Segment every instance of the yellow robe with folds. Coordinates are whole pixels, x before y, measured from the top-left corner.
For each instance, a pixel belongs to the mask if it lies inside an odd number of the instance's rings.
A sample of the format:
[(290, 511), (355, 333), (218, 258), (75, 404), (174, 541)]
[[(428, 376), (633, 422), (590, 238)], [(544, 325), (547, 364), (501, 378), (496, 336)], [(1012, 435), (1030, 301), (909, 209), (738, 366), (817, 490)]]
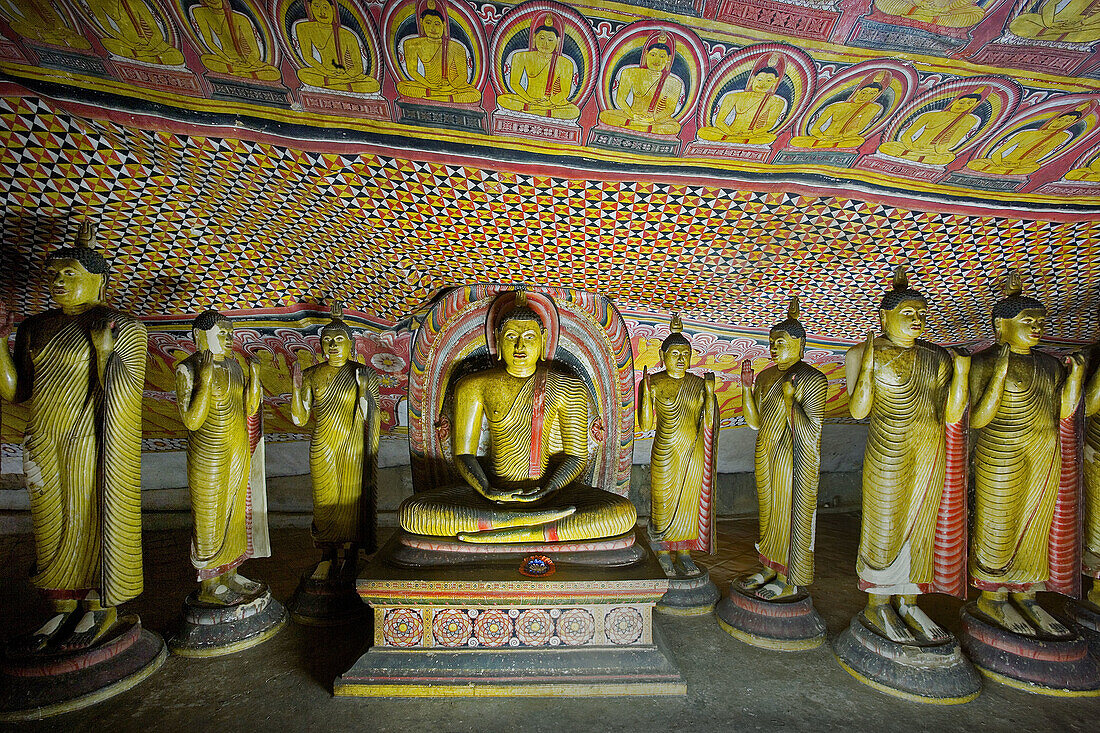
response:
[[(45, 591), (98, 590), (105, 605), (118, 605), (139, 595), (142, 590), (140, 494), (141, 404), (147, 351), (145, 326), (130, 316), (107, 306), (97, 306), (71, 317), (56, 309), (25, 320), (17, 332), (15, 357), (18, 371), (17, 402), (28, 400), (29, 413), (24, 446), (24, 465), (34, 528), (36, 560), (32, 583)], [(102, 321), (114, 321), (118, 330), (114, 350), (107, 362), (102, 384), (98, 376), (96, 351), (90, 339), (91, 329)]]
[[(365, 414), (362, 408), (363, 396), (374, 411), (379, 409), (379, 380), (374, 371), (359, 362), (350, 361), (341, 366), (324, 391), (314, 390), (313, 414), (315, 422), (310, 445), (310, 467), (313, 491), (313, 539), (319, 543), (356, 543), (373, 542), (373, 452), (377, 450), (378, 438), (369, 414)], [(357, 374), (361, 370), (366, 373), (368, 395), (360, 395)], [(321, 365), (307, 369), (307, 374)]]
[[(970, 555), (970, 572), (973, 584), (983, 590), (1042, 589), (1042, 584), (1049, 579), (1049, 540), (1061, 475), (1061, 452), (1059, 436), (1060, 397), (1065, 371), (1053, 356), (1033, 350), (1029, 356), (1011, 354), (1009, 372), (999, 410), (990, 423), (978, 430), (974, 455), (975, 507)], [(1031, 360), (1030, 384), (1013, 384), (1013, 360)], [(974, 356), (975, 368), (996, 358), (996, 349), (990, 348)]]
[[(764, 564), (782, 574), (794, 585), (810, 585), (814, 575), (814, 548), (816, 509), (819, 478), (821, 433), (828, 390), (828, 380), (819, 370), (800, 361), (787, 372), (795, 387), (794, 408), (788, 415), (782, 389), (785, 379), (781, 375), (771, 385), (766, 394), (757, 397), (761, 421), (755, 449), (755, 474), (759, 506), (760, 540), (756, 547)], [(762, 380), (768, 371), (777, 370), (774, 365), (760, 375)]]
[(909, 375), (902, 385), (883, 382), (877, 355), (875, 386), (863, 467), (863, 515), (857, 567), (861, 590), (881, 594), (914, 594), (932, 582), (935, 532), (945, 479), (946, 462), (945, 407), (952, 371), (952, 358), (944, 348), (919, 339), (916, 344), (897, 358), (906, 358), (904, 353), (913, 353)]

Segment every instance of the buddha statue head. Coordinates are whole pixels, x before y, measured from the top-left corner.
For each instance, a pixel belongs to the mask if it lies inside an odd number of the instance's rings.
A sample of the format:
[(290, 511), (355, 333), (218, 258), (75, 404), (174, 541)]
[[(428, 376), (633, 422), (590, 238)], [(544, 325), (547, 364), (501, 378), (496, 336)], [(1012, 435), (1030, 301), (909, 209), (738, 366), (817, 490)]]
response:
[(641, 67), (660, 72), (665, 75), (671, 70), (671, 62), (675, 53), (675, 41), (669, 34), (663, 31), (657, 31), (650, 36), (643, 47)]
[(214, 309), (208, 309), (195, 318), (192, 323), (192, 333), (198, 352), (209, 351), (213, 356), (215, 361), (221, 361), (232, 351), (233, 335), (233, 323), (226, 317)]
[(560, 22), (556, 19), (552, 13), (548, 12), (537, 17), (530, 30), (529, 50), (535, 50), (544, 54), (560, 53), (562, 34), (559, 26)]
[(674, 379), (682, 379), (690, 365), (692, 354), (692, 348), (690, 342), (682, 333), (683, 325), (679, 314), (673, 314), (670, 323), (670, 335), (663, 340), (660, 349), (660, 356), (667, 374)]
[(341, 320), (342, 308), (338, 301), (334, 301), (331, 307), (331, 320), (320, 331), (319, 337), (322, 355), (331, 366), (337, 367), (342, 366), (351, 359), (354, 348), (354, 337), (351, 330), (345, 322)]
[(104, 257), (93, 248), (95, 232), (92, 224), (86, 222), (80, 226), (76, 246), (59, 249), (49, 255), (45, 265), (50, 284), (50, 296), (55, 304), (67, 312), (103, 302), (110, 268)]
[(1005, 297), (994, 305), (992, 313), (992, 323), (998, 344), (1007, 344), (1012, 351), (1018, 353), (1027, 353), (1041, 341), (1045, 325), (1047, 314), (1046, 308), (1040, 301), (1022, 294), (1022, 281), (1017, 271), (1013, 270), (1007, 274), (1004, 291)]
[(534, 373), (546, 347), (546, 331), (540, 315), (527, 305), (526, 295), (525, 291), (518, 291), (513, 306), (501, 319), (496, 330), (496, 346), (500, 359), (504, 362), (505, 370), (513, 376), (526, 377)]
[(903, 346), (909, 346), (924, 333), (927, 323), (928, 303), (923, 294), (909, 287), (907, 275), (903, 266), (899, 266), (895, 271), (893, 281), (893, 288), (885, 294), (880, 303), (879, 315), (882, 331), (891, 341)]
[(787, 318), (771, 327), (769, 334), (769, 346), (770, 356), (780, 370), (784, 371), (799, 362), (804, 355), (806, 331), (798, 319), (800, 307), (797, 296), (792, 296), (788, 305)]
[(961, 95), (962, 96), (952, 100), (948, 107), (949, 111), (962, 114), (968, 113), (977, 107), (984, 100), (984, 94), (978, 92)]

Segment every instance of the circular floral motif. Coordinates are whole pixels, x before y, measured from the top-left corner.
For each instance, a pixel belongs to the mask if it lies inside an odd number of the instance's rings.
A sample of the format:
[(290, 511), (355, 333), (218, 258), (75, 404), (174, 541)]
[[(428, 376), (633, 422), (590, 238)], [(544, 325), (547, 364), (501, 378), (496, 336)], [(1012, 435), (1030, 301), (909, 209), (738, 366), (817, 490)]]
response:
[(548, 612), (541, 609), (529, 609), (522, 612), (516, 621), (516, 636), (524, 645), (533, 646), (546, 645), (549, 641), (552, 634), (554, 624)]
[(549, 575), (555, 572), (555, 566), (553, 560), (545, 555), (533, 555), (525, 557), (521, 562), (519, 571), (522, 575), (530, 577), (541, 577)]
[(424, 628), (422, 618), (417, 610), (405, 608), (401, 608), (386, 611), (383, 624), (383, 638), (386, 644), (398, 647), (411, 647), (416, 645), (422, 640)]
[(605, 619), (605, 631), (608, 638), (612, 643), (621, 645), (634, 643), (641, 637), (643, 629), (643, 620), (641, 612), (634, 608), (628, 607), (618, 607), (609, 611)]
[(480, 614), (474, 623), (474, 635), (480, 644), (489, 647), (498, 647), (507, 644), (513, 629), (512, 620), (503, 610), (485, 610)]
[(443, 609), (435, 614), (433, 622), (433, 635), (437, 644), (446, 647), (458, 647), (466, 644), (470, 636), (473, 624), (467, 612), (457, 609)]
[(582, 609), (569, 609), (561, 612), (560, 616), (557, 621), (557, 633), (562, 643), (569, 646), (576, 646), (586, 644), (592, 640), (595, 628), (594, 617), (589, 611)]
[(383, 372), (394, 373), (402, 371), (405, 366), (405, 360), (394, 354), (386, 352), (381, 352), (372, 356), (370, 360), (372, 365)]

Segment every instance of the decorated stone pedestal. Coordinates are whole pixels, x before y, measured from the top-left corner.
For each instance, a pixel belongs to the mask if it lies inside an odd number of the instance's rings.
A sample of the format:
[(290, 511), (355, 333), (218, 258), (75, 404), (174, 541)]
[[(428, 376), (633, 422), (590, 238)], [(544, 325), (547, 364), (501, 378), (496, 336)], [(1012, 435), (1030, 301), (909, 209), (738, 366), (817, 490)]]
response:
[(9, 646), (0, 660), (0, 722), (40, 719), (85, 708), (117, 695), (137, 685), (161, 667), (167, 655), (164, 643), (160, 635), (144, 629), (136, 615), (122, 617), (101, 642), (88, 649), (76, 652), (43, 652), (21, 655)]
[(189, 595), (183, 606), (184, 618), (179, 628), (168, 640), (169, 651), (178, 656), (191, 657), (213, 657), (229, 654), (256, 646), (271, 638), (285, 625), (287, 617), (286, 609), (272, 597), (265, 585), (263, 590), (253, 598), (228, 606), (209, 604), (197, 601), (197, 591)]
[(981, 678), (963, 655), (959, 643), (953, 638), (942, 644), (902, 644), (891, 641), (876, 633), (864, 622), (861, 613), (854, 617), (848, 629), (841, 633), (833, 643), (833, 650), (842, 667), (859, 681), (886, 694), (917, 702), (947, 705), (966, 703), (977, 697), (981, 690)]
[(1100, 661), (1100, 610), (1088, 602), (1080, 602), (1068, 601), (1065, 608), (1066, 614), (1074, 623), (1079, 632), (1089, 645), (1090, 652), (1094, 658)]
[(360, 598), (355, 586), (357, 568), (342, 564), (331, 573), (318, 573), (317, 566), (302, 578), (292, 597), (287, 601), (286, 606), (292, 620), (300, 624), (310, 626), (335, 626), (357, 621), (367, 615), (369, 610)]
[[(333, 683), (337, 696), (398, 697), (467, 696), (471, 697), (674, 695), (686, 694), (685, 680), (667, 654), (659, 633), (652, 623), (653, 608), (669, 585), (657, 561), (641, 541), (627, 547), (600, 549), (598, 540), (587, 550), (541, 546), (503, 545), (476, 547), (434, 567), (413, 567), (395, 562), (395, 556), (407, 563), (411, 556), (398, 535), (390, 541), (361, 572), (357, 590), (374, 610), (374, 646)], [(632, 547), (642, 558), (617, 567), (588, 565), (586, 557), (605, 550), (625, 558)]]
[(730, 586), (729, 593), (718, 605), (716, 614), (719, 626), (734, 638), (757, 647), (781, 651), (798, 651), (817, 648), (825, 642), (827, 634), (824, 622), (814, 607), (810, 595), (803, 591), (792, 597), (779, 600), (764, 600), (740, 588), (734, 581)]
[(717, 587), (710, 578), (708, 569), (700, 568), (700, 573), (693, 576), (678, 576), (669, 578), (669, 588), (656, 605), (655, 610), (661, 614), (680, 616), (701, 616), (713, 612), (721, 594)]
[(983, 620), (976, 611), (975, 604), (969, 604), (961, 610), (963, 625), (961, 639), (967, 654), (983, 675), (997, 682), (1038, 694), (1068, 697), (1083, 697), (1100, 696), (1100, 666), (1090, 653), (1088, 643), (1079, 635), (1063, 638), (1044, 638), (1029, 637), (1009, 632)]

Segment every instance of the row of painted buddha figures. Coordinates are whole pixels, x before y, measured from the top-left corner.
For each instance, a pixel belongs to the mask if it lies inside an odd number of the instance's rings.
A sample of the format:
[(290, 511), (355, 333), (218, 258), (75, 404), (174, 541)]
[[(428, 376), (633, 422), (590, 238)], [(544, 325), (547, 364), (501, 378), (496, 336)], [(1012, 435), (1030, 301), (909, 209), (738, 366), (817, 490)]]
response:
[[(1076, 353), (1066, 363), (1037, 350), (1048, 317), (1042, 303), (1024, 296), (1014, 276), (991, 318), (998, 344), (972, 357), (922, 341), (929, 305), (899, 271), (878, 312), (881, 329), (847, 352), (847, 380), (852, 415), (870, 420), (863, 474), (863, 522), (857, 565), (860, 588), (869, 594), (860, 622), (882, 639), (901, 645), (935, 645), (951, 638), (915, 602), (922, 592), (965, 593), (966, 575), (981, 594), (975, 614), (996, 629), (1025, 638), (1056, 641), (1075, 635), (1037, 602), (1037, 590), (1077, 595), (1081, 572), (1100, 577), (1100, 420), (1100, 375), (1085, 382), (1087, 359)], [(103, 303), (109, 268), (84, 228), (80, 244), (54, 252), (46, 263), (54, 309), (21, 322), (12, 354), (0, 348), (0, 397), (30, 405), (24, 452), (37, 555), (32, 580), (57, 612), (42, 627), (8, 644), (4, 665), (88, 652), (137, 624), (115, 609), (141, 592), (140, 445), (146, 338), (141, 322)], [(550, 364), (547, 295), (514, 293), (487, 329), (498, 363), (459, 379), (454, 389), (453, 462), (461, 483), (419, 491), (399, 508), (402, 532), (469, 546), (487, 543), (541, 544), (631, 536), (638, 516), (629, 499), (580, 482), (589, 459), (590, 402), (584, 382)], [(281, 627), (285, 614), (263, 585), (238, 574), (244, 560), (269, 554), (264, 503), (260, 380), (254, 364), (244, 369), (232, 355), (232, 321), (209, 310), (191, 324), (197, 351), (176, 366), (177, 402), (189, 438), (187, 470), (194, 524), (191, 557), (201, 587), (186, 600), (184, 628), (169, 644), (180, 654), (211, 655), (258, 643)], [(826, 378), (802, 359), (806, 337), (795, 303), (768, 335), (773, 364), (755, 377), (747, 363), (742, 378), (744, 419), (758, 433), (754, 463), (760, 510), (759, 571), (737, 582), (737, 592), (769, 604), (802, 598), (813, 579), (813, 544)], [(309, 456), (315, 506), (313, 534), (324, 555), (296, 598), (302, 616), (336, 584), (351, 588), (361, 548), (374, 549), (373, 475), (379, 435), (378, 378), (353, 357), (350, 329), (336, 315), (321, 331), (322, 363), (293, 372), (292, 416), (297, 425), (315, 419)], [(714, 476), (718, 420), (712, 375), (690, 375), (691, 345), (676, 320), (660, 351), (665, 370), (642, 377), (638, 401), (639, 425), (655, 431), (651, 468), (652, 510), (649, 534), (664, 572), (673, 579), (699, 576), (691, 550), (713, 551)], [(1071, 433), (1083, 396), (1086, 415), (1084, 538), (1080, 534)], [(965, 418), (975, 439), (973, 517), (967, 568)], [(253, 619), (245, 636), (209, 638), (212, 628), (241, 623)], [(1095, 583), (1086, 604), (1100, 614), (1100, 583)], [(488, 426), (488, 456), (477, 456), (483, 423)]]

